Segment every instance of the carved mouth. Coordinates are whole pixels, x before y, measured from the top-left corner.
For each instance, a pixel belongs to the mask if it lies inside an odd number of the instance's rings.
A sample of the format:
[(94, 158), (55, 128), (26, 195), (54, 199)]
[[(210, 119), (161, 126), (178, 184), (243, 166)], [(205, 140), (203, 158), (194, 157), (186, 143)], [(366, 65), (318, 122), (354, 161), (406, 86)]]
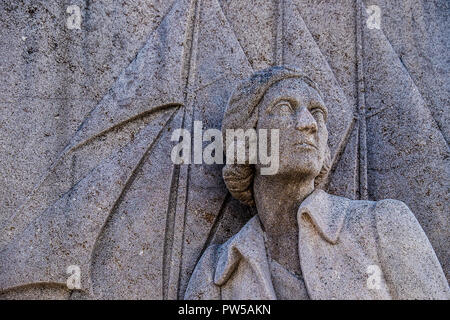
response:
[(295, 144), (296, 147), (307, 148), (313, 148), (317, 150), (318, 150), (318, 147), (314, 144), (310, 142), (304, 141), (306, 142), (300, 142)]

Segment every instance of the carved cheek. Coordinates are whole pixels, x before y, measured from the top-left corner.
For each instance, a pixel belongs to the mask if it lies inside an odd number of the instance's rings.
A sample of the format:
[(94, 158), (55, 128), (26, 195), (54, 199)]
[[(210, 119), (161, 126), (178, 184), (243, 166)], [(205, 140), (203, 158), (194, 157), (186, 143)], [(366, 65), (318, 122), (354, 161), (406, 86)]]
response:
[(324, 139), (327, 140), (328, 138), (328, 132), (326, 124), (323, 120), (318, 122), (318, 132), (320, 139)]
[(279, 130), (284, 131), (295, 128), (294, 127), (294, 122), (293, 117), (287, 116), (272, 116), (269, 121), (265, 122), (267, 124), (267, 128), (272, 129), (281, 129)]
[(328, 141), (328, 131), (326, 126), (324, 123), (320, 123), (322, 124), (319, 124), (318, 137), (319, 143), (321, 147), (321, 150), (324, 154), (326, 149)]

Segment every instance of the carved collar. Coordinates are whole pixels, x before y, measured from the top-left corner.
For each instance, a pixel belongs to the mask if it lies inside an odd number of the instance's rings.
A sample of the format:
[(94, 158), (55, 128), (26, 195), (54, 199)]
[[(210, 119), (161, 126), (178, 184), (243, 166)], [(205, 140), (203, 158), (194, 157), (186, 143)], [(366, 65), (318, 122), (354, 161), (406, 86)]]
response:
[[(269, 264), (267, 260), (264, 238), (264, 233), (261, 228), (259, 218), (255, 216), (235, 235), (222, 245), (219, 251), (214, 280), (215, 284), (222, 285), (228, 280), (241, 259), (247, 260), (264, 284), (260, 286), (265, 289), (264, 296), (274, 298), (274, 292), (270, 278)], [(307, 222), (309, 217), (312, 222), (324, 239), (332, 244), (336, 243), (343, 225), (351, 200), (341, 197), (330, 195), (323, 191), (317, 189), (303, 201), (299, 208), (297, 216), (300, 228)]]
[(344, 223), (347, 212), (352, 200), (328, 194), (322, 190), (317, 189), (303, 201), (298, 210), (297, 216), (299, 227), (306, 217), (309, 217), (316, 228), (324, 239), (333, 244), (337, 242), (341, 230)]

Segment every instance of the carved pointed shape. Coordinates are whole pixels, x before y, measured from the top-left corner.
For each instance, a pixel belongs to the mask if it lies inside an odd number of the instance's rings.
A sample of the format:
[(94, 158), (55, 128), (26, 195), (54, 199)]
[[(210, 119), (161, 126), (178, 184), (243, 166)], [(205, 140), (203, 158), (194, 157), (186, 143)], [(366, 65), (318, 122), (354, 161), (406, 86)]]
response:
[(136, 170), (132, 180), (109, 216), (98, 236), (96, 244), (92, 252), (91, 265), (91, 277), (94, 297), (105, 299), (122, 299), (126, 297), (132, 299), (162, 299), (162, 283), (164, 264), (164, 247), (165, 237), (168, 232), (167, 227), (172, 221), (168, 218), (167, 207), (173, 197), (176, 197), (176, 186), (171, 187), (173, 181), (171, 177), (174, 166), (171, 160), (171, 153), (174, 143), (171, 142), (171, 136), (174, 130), (181, 127), (183, 110), (179, 109), (173, 119), (161, 133), (159, 140), (154, 144), (151, 151), (145, 156), (140, 167)]
[(337, 156), (344, 147), (344, 143), (354, 120), (354, 107), (348, 103), (347, 99), (340, 85), (337, 81), (332, 70), (324, 57), (302, 18), (300, 8), (297, 4), (297, 0), (284, 0), (283, 21), (284, 25), (283, 29), (282, 40), (283, 47), (282, 56), (283, 63), (296, 66), (317, 83), (323, 94), (323, 98), (329, 110), (328, 124), (329, 134), (329, 143), (332, 154), (333, 161), (335, 161)]
[[(204, 129), (220, 129), (223, 116), (228, 99), (237, 82), (250, 76), (253, 71), (247, 58), (240, 45), (217, 0), (199, 1), (198, 23), (193, 57), (194, 61), (192, 65), (192, 93), (187, 102), (187, 112), (185, 121), (189, 130), (194, 129), (190, 126), (194, 120), (203, 122)], [(187, 190), (186, 205), (179, 205), (176, 215), (180, 218), (175, 223), (175, 240), (173, 245), (172, 276), (169, 282), (169, 291), (174, 293), (168, 298), (182, 297), (189, 277), (194, 267), (195, 262), (201, 251), (218, 216), (227, 193), (225, 186), (222, 179), (221, 165), (200, 165), (192, 164), (188, 172), (180, 171), (179, 196)]]
[[(110, 132), (115, 129), (175, 105), (183, 105), (184, 99), (185, 77), (183, 73), (183, 61), (185, 53), (186, 27), (191, 8), (191, 0), (177, 0), (162, 21), (160, 25), (150, 36), (135, 58), (130, 64), (119, 76), (113, 86), (93, 110), (85, 118), (74, 135), (70, 139), (67, 145), (44, 174), (38, 181), (23, 203), (12, 217), (11, 221), (20, 220), (19, 213), (32, 207), (37, 210), (41, 209), (35, 198), (44, 201), (55, 201), (50, 197), (40, 197), (41, 193), (54, 194), (67, 191), (71, 184), (67, 185), (68, 179), (54, 183), (54, 172), (66, 166), (66, 172), (71, 170), (67, 165), (61, 162), (66, 162), (71, 152), (96, 138)], [(58, 192), (49, 191), (51, 183)], [(43, 209), (47, 208), (45, 203)]]
[(449, 168), (448, 146), (431, 113), (413, 80), (392, 47), (382, 30), (364, 28), (364, 58), (366, 89), (365, 97), (367, 108), (367, 135), (369, 199), (393, 198), (405, 202), (411, 209), (425, 231), (448, 275), (448, 261), (447, 256), (450, 249), (448, 239), (448, 215), (450, 211), (448, 198)]
[(165, 105), (174, 104), (183, 104), (183, 91), (185, 82), (182, 75), (185, 35), (189, 11), (190, 1), (182, 0), (176, 2), (156, 30), (151, 34), (143, 48), (139, 52), (136, 57), (120, 75), (113, 86), (96, 107), (88, 115), (65, 150), (69, 150), (107, 131), (124, 122), (129, 121), (147, 112)]
[(61, 197), (41, 215), (39, 216), (0, 253), (0, 290), (36, 283), (56, 283), (64, 285), (67, 279), (66, 268), (71, 265), (79, 266), (81, 270), (81, 290), (87, 292), (91, 291), (90, 271), (91, 255), (99, 234), (108, 217), (118, 203), (132, 181), (136, 170), (140, 167), (145, 156), (149, 152), (168, 122), (177, 110), (172, 109), (161, 113), (141, 131), (130, 144), (112, 154)]

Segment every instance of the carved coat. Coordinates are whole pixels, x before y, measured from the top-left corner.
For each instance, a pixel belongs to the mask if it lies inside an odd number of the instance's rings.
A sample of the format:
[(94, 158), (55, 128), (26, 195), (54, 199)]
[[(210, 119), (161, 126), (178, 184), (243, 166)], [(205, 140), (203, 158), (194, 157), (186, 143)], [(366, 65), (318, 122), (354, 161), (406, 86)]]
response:
[[(370, 201), (352, 200), (328, 194), (321, 190), (315, 190), (300, 206), (297, 217), (299, 228), (299, 254), (301, 267), (308, 296), (312, 299), (450, 299), (449, 287), (441, 267), (428, 239), (413, 214), (403, 202), (395, 200)], [(278, 298), (274, 278), (279, 277), (280, 273), (275, 276), (267, 255), (263, 232), (258, 217), (253, 217), (238, 233), (222, 245), (211, 245), (204, 253), (194, 271), (185, 294), (185, 299), (274, 299)]]

